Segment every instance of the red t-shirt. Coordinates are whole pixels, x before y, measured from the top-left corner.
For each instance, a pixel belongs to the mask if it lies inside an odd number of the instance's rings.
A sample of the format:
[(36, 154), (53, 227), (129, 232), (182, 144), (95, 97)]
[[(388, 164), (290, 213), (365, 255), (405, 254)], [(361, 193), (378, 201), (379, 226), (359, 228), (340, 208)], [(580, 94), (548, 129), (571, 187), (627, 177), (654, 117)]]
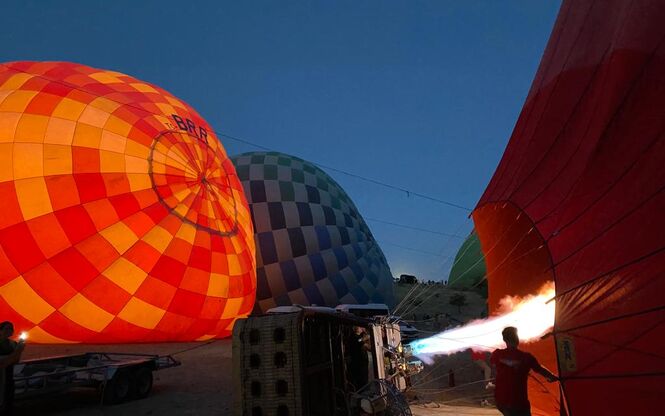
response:
[(485, 351), (476, 351), (472, 349), (471, 352), (471, 357), (473, 361), (485, 361), (486, 359), (486, 355)]
[(509, 349), (498, 349), (493, 352), (490, 359), (491, 363), (496, 366), (495, 397), (497, 408), (502, 409), (502, 408), (518, 410), (525, 410), (530, 408), (530, 404), (528, 400), (527, 385), (528, 374), (531, 369), (537, 368), (539, 364), (534, 356), (526, 352), (521, 351), (517, 349), (507, 348)]

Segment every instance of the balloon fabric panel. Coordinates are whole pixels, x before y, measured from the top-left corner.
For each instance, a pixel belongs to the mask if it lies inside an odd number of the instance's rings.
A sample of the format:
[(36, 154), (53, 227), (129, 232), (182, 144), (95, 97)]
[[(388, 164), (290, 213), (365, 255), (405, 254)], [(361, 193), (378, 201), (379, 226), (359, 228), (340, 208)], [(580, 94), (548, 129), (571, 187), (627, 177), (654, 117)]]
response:
[(466, 288), (476, 288), (485, 280), (486, 274), (486, 268), (485, 261), (475, 229), (465, 240), (456, 255), (448, 279), (448, 283), (451, 287)]
[[(477, 224), (495, 224), (478, 232), (483, 252), (495, 246), (520, 247), (522, 236), (503, 231), (525, 216), (533, 226), (522, 230), (543, 236), (542, 249), (536, 243), (527, 257), (545, 249), (552, 260), (546, 267), (553, 275), (557, 291), (554, 337), (558, 347), (558, 363), (562, 379), (563, 397), (571, 414), (661, 414), (665, 383), (665, 306), (662, 295), (665, 291), (665, 139), (665, 118), (661, 115), (665, 102), (665, 5), (660, 1), (588, 1), (564, 1), (534, 82), (503, 157), (473, 216)], [(496, 273), (488, 263), (490, 297), (493, 285), (493, 275), (512, 275), (527, 282), (537, 278), (521, 274), (508, 258)], [(502, 214), (510, 204), (518, 210), (514, 216)]]
[(31, 342), (112, 342), (187, 341), (229, 336), (235, 318), (246, 315), (253, 308), (255, 285), (253, 230), (243, 191), (224, 150), (208, 125), (192, 108), (160, 88), (117, 72), (58, 62), (14, 62), (0, 65), (0, 222), (0, 315), (14, 322), (18, 330), (29, 331)]
[(254, 311), (263, 312), (272, 307), (293, 304), (335, 306), (341, 303), (393, 303), (392, 275), (382, 252), (356, 207), (337, 183), (318, 167), (299, 158), (276, 152), (252, 152), (233, 157), (238, 175), (244, 186), (255, 225), (257, 253), (257, 303)]

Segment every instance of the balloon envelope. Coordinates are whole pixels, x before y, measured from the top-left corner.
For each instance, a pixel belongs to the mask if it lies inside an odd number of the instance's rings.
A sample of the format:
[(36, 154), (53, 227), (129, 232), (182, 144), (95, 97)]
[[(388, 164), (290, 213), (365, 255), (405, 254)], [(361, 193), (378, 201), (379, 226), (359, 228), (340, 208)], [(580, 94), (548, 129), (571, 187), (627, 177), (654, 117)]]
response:
[(299, 158), (276, 152), (254, 152), (232, 157), (239, 177), (243, 184), (254, 220), (257, 252), (257, 312), (263, 312), (272, 307), (292, 304), (334, 306), (344, 303), (393, 303), (392, 275), (383, 253), (354, 204), (338, 184), (318, 167)]
[(455, 257), (449, 276), (448, 285), (454, 288), (475, 288), (481, 286), (486, 276), (486, 268), (484, 256), (482, 252), (477, 234), (475, 230), (466, 238)]
[(31, 342), (137, 342), (205, 339), (230, 335), (234, 320), (252, 310), (255, 294), (253, 229), (242, 189), (223, 148), (206, 122), (188, 105), (158, 87), (123, 74), (69, 63), (47, 62), (14, 62), (0, 65), (0, 267), (0, 315), (29, 333)]
[[(665, 220), (665, 120), (663, 113), (665, 98), (665, 2), (650, 0), (636, 2), (576, 0), (564, 2), (538, 71), (503, 158), (473, 216), (487, 264), (490, 307), (502, 296), (532, 294), (547, 279), (556, 283), (556, 319), (553, 335), (532, 347), (538, 358), (560, 371), (563, 403), (572, 415), (662, 414), (665, 391)], [(531, 383), (532, 404), (545, 414), (558, 415), (558, 385)]]

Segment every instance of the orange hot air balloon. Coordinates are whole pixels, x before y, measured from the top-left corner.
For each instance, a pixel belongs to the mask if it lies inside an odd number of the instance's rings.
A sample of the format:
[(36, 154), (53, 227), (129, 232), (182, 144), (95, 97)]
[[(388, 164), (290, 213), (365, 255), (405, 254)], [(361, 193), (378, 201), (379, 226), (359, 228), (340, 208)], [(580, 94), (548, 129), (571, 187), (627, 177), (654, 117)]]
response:
[(47, 343), (80, 342), (84, 343), (186, 341), (229, 336), (235, 319), (252, 311), (256, 288), (253, 228), (244, 193), (233, 166), (211, 128), (192, 108), (162, 89), (123, 74), (70, 63), (50, 62), (15, 62), (0, 65), (0, 317), (14, 322), (18, 330), (30, 332), (30, 341)]

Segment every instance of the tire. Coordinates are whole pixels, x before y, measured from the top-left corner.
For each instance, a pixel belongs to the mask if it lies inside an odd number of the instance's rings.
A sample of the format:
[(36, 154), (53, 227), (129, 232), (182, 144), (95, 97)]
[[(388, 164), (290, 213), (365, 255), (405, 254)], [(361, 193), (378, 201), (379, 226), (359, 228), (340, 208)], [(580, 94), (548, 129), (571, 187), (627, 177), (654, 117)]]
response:
[(146, 397), (150, 394), (153, 384), (153, 377), (152, 370), (146, 367), (141, 367), (134, 372), (132, 379), (132, 397), (136, 399), (142, 399)]
[(127, 371), (120, 370), (115, 373), (112, 379), (107, 381), (103, 391), (103, 403), (107, 405), (112, 405), (122, 403), (130, 398), (132, 389), (132, 385), (130, 377)]

